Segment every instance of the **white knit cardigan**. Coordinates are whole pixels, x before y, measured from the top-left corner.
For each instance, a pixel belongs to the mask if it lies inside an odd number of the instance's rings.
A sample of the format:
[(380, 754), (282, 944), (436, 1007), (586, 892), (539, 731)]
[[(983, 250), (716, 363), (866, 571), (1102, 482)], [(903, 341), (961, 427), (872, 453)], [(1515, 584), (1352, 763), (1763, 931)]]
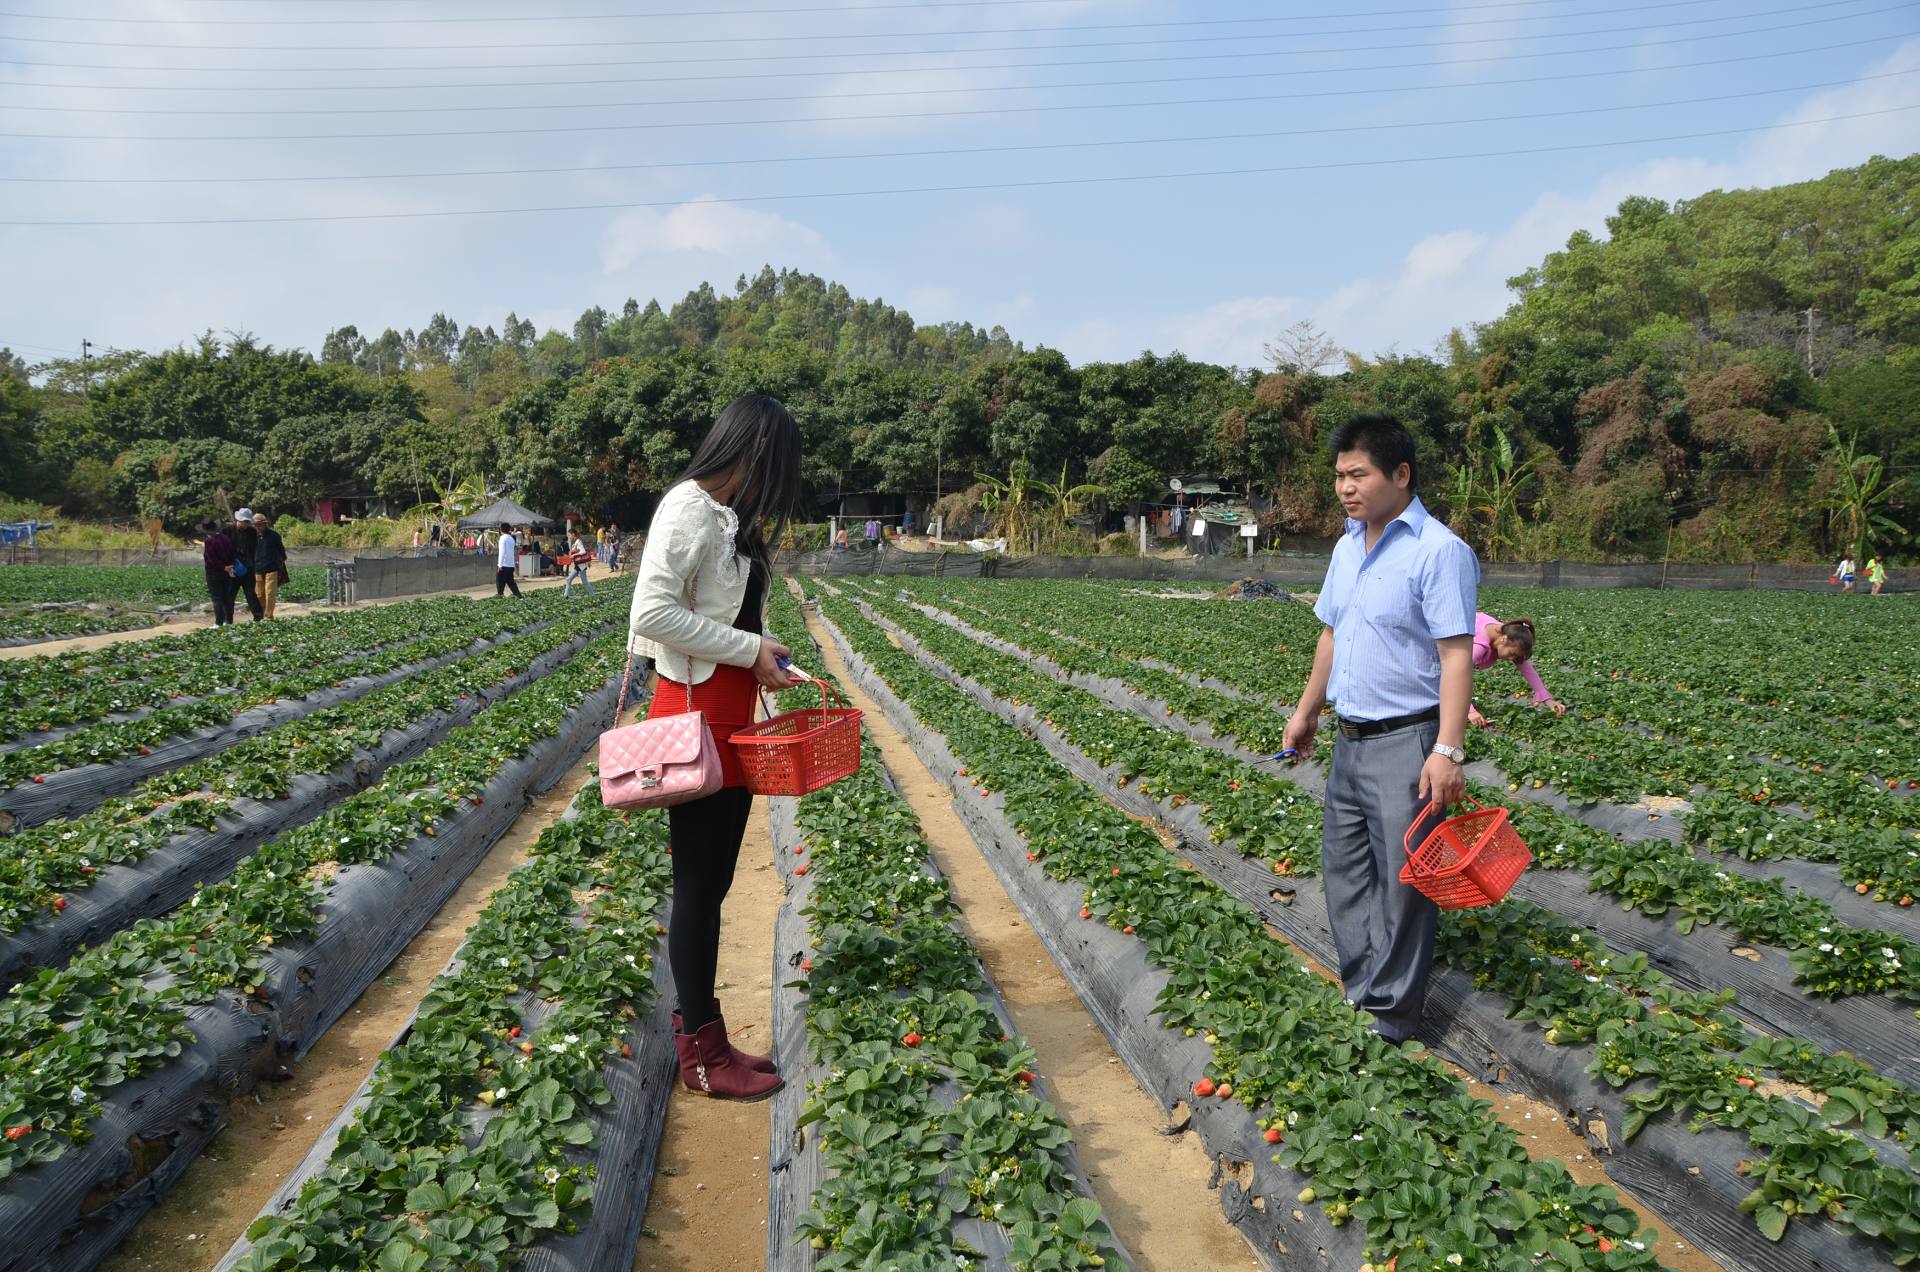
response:
[(736, 554), (737, 516), (732, 508), (712, 498), (697, 482), (687, 479), (666, 492), (657, 507), (643, 549), (630, 611), (628, 652), (653, 659), (660, 673), (682, 683), (699, 684), (710, 678), (717, 663), (751, 668), (759, 654), (760, 636), (731, 626), (745, 598), (752, 563)]

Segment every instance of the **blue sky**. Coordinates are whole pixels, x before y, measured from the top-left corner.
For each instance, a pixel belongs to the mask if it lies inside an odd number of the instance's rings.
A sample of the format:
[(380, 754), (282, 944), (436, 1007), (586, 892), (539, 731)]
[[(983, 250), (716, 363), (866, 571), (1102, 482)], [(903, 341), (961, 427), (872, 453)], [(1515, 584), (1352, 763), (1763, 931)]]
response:
[[(1709, 189), (1779, 183), (1919, 147), (1920, 86), (1920, 4), (1889, 0), (1441, 3), (1437, 0), (963, 0), (950, 4), (808, 0), (471, 0), (103, 0), (82, 21), (0, 18), (0, 177), (115, 178), (111, 183), (0, 180), (0, 340), (33, 357), (80, 346), (164, 349), (209, 328), (315, 349), (332, 326), (417, 328), (434, 312), (496, 328), (509, 310), (564, 329), (584, 306), (655, 297), (668, 305), (703, 278), (722, 288), (764, 263), (812, 271), (911, 310), (916, 320), (989, 323), (1082, 361), (1154, 350), (1254, 366), (1266, 338), (1304, 317), (1359, 352), (1428, 350), (1450, 328), (1500, 313), (1506, 279), (1635, 192), (1680, 199)], [(219, 220), (335, 217), (290, 223), (83, 226), (71, 222)], [(467, 216), (390, 215), (583, 205), (592, 209)], [(70, 5), (14, 0), (8, 10), (52, 16)], [(237, 183), (231, 177), (350, 177)]]

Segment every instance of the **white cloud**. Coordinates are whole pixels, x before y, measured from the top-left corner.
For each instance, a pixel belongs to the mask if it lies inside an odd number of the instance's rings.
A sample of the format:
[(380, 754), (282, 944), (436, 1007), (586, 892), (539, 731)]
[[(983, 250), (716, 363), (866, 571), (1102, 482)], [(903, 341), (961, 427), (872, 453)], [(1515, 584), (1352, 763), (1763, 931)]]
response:
[(1058, 345), (1075, 360), (1127, 360), (1148, 349), (1162, 354), (1178, 351), (1198, 359), (1241, 366), (1264, 366), (1263, 346), (1301, 314), (1298, 299), (1281, 296), (1260, 296), (1228, 300), (1196, 311), (1143, 321), (1132, 316), (1088, 319), (1070, 329)]
[[(1626, 196), (1641, 194), (1673, 201), (1720, 189), (1765, 186), (1816, 178), (1835, 168), (1859, 163), (1876, 154), (1903, 154), (1913, 150), (1916, 114), (1884, 114), (1825, 123), (1804, 122), (1885, 110), (1911, 101), (1911, 78), (1864, 79), (1808, 99), (1775, 121), (1804, 125), (1753, 134), (1730, 159), (1718, 162), (1688, 157), (1658, 158), (1607, 172), (1579, 192), (1547, 191), (1503, 227), (1492, 230), (1458, 228), (1421, 238), (1391, 269), (1346, 281), (1303, 309), (1341, 343), (1362, 353), (1429, 348), (1454, 327), (1497, 317), (1512, 300), (1504, 281), (1537, 263), (1581, 228), (1604, 236), (1604, 220)], [(1866, 74), (1920, 69), (1920, 41), (1909, 41)]]
[(637, 209), (619, 214), (606, 228), (601, 241), (602, 268), (609, 277), (631, 273), (633, 282), (665, 303), (704, 280), (722, 283), (741, 272), (754, 272), (763, 264), (801, 263), (814, 272), (825, 272), (834, 258), (824, 238), (814, 229), (773, 212), (736, 204), (699, 201), (711, 195), (665, 210)]

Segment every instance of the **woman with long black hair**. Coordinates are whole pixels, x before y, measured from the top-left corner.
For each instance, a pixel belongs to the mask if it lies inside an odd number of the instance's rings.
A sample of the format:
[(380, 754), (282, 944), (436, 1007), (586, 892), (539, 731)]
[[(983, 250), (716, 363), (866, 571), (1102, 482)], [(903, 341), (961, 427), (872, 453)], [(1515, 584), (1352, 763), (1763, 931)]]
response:
[(730, 736), (753, 722), (756, 687), (778, 691), (799, 682), (778, 664), (791, 650), (762, 630), (770, 571), (770, 549), (799, 505), (801, 444), (798, 426), (784, 406), (773, 398), (752, 393), (733, 400), (718, 416), (681, 480), (661, 498), (646, 538), (631, 606), (629, 651), (653, 659), (658, 675), (648, 717), (703, 710), (722, 762), (723, 784), (718, 792), (668, 809), (674, 878), (667, 950), (680, 1007), (673, 1016), (681, 1075), (688, 1088), (715, 1097), (757, 1101), (783, 1085), (770, 1060), (733, 1049), (714, 991), (723, 901), (732, 881), (752, 802)]

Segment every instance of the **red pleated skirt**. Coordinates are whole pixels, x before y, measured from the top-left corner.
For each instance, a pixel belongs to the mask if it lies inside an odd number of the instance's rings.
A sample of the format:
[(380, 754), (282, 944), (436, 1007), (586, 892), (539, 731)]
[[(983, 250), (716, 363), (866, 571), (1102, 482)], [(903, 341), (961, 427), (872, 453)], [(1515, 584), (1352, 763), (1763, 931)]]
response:
[[(704, 712), (708, 729), (714, 740), (721, 763), (724, 787), (744, 787), (746, 782), (737, 752), (731, 742), (731, 734), (754, 723), (757, 683), (751, 669), (722, 664), (717, 666), (709, 678), (693, 687), (691, 709)], [(663, 677), (658, 678), (649, 706), (648, 719), (680, 714), (690, 710), (686, 684)]]

